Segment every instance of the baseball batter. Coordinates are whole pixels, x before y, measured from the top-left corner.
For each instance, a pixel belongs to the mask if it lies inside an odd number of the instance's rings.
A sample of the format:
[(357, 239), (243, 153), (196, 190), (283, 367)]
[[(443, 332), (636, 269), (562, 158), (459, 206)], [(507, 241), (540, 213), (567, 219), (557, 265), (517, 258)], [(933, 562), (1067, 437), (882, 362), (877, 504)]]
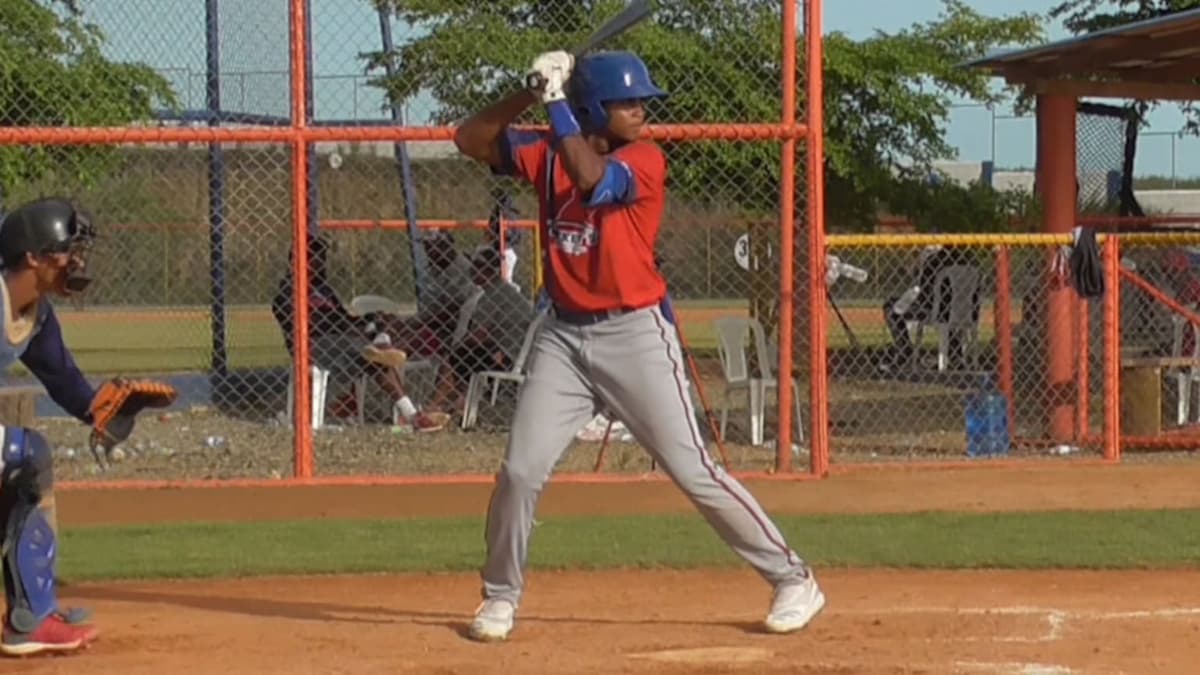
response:
[[(788, 633), (804, 627), (823, 607), (825, 600), (807, 564), (795, 553), (752, 495), (711, 460), (696, 424), (682, 354), (654, 254), (665, 203), (666, 156), (656, 144), (639, 139), (646, 121), (645, 100), (664, 97), (639, 57), (629, 52), (599, 52), (578, 60), (562, 50), (540, 54), (530, 68), (542, 84), (535, 90), (522, 90), (476, 113), (457, 130), (455, 142), (463, 154), (489, 164), (495, 172), (529, 181), (538, 191), (546, 290), (551, 301), (549, 315), (535, 341), (487, 517), (487, 557), (482, 572), (482, 600), (468, 634), (478, 641), (500, 641), (509, 637), (522, 593), (531, 526), (542, 487), (577, 430), (604, 408), (623, 421), (726, 542), (775, 589), (765, 626), (769, 632)], [(552, 129), (545, 135), (509, 128), (519, 115), (538, 102), (544, 106)]]
[[(48, 295), (68, 296), (83, 291), (90, 281), (84, 274), (86, 253), (94, 237), (94, 229), (86, 217), (65, 200), (48, 199), (27, 203), (7, 215), (0, 224), (0, 308), (4, 332), (0, 344), (0, 370), (20, 360), (45, 386), (48, 394), (65, 410), (83, 422), (91, 422), (91, 406), (96, 393), (83, 376), (63, 342), (60, 327)], [(87, 611), (60, 609), (55, 591), (56, 534), (53, 525), (53, 472), (51, 446), (45, 437), (34, 429), (0, 426), (0, 531), (6, 604), (0, 646), (0, 654), (18, 656), (79, 650), (97, 637), (97, 630), (86, 623)]]

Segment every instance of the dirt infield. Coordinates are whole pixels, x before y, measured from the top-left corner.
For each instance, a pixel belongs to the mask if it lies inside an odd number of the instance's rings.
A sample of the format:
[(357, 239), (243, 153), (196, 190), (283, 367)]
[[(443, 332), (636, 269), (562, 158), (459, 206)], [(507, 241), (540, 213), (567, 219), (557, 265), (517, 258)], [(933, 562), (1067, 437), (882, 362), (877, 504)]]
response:
[[(1200, 570), (1105, 572), (818, 570), (830, 604), (806, 632), (784, 637), (764, 635), (758, 629), (769, 591), (753, 573), (743, 569), (698, 571), (533, 572), (517, 633), (509, 644), (485, 646), (467, 642), (462, 633), (478, 599), (478, 579), (474, 574), (260, 579), (206, 582), (81, 584), (64, 589), (66, 601), (95, 607), (105, 635), (88, 653), (75, 658), (0, 663), (0, 673), (118, 672), (123, 673), (567, 673), (1003, 673), (1026, 674), (1193, 672), (1200, 661)], [(986, 511), (1200, 506), (1200, 464), (1184, 463), (1111, 467), (1075, 466), (918, 472), (898, 470), (863, 471), (818, 482), (756, 481), (749, 486), (774, 512), (906, 512), (930, 510)], [(488, 484), (419, 487), (151, 490), (134, 492), (72, 489), (58, 495), (64, 525), (162, 520), (219, 520), (263, 518), (404, 516), (483, 513)], [(617, 485), (551, 484), (541, 513), (665, 512), (689, 509), (670, 484), (649, 481)]]
[(922, 572), (835, 570), (821, 575), (830, 604), (804, 633), (770, 637), (757, 628), (768, 599), (764, 583), (746, 571), (678, 572), (533, 573), (513, 640), (503, 645), (477, 645), (462, 637), (479, 593), (474, 575), (260, 579), (206, 583), (89, 585), (70, 588), (69, 598), (95, 606), (107, 632), (89, 652), (77, 658), (0, 663), (0, 671), (33, 675), (86, 672), (149, 673), (523, 673), (1007, 673), (1033, 675), (1080, 673), (1186, 673), (1200, 663), (1200, 572)]
[[(1200, 507), (1200, 462), (1181, 461), (1172, 463), (1111, 466), (1061, 465), (912, 471), (901, 468), (864, 469), (820, 481), (753, 480), (747, 485), (768, 511), (782, 513), (894, 513), (924, 511), (1019, 511), (1175, 508)], [(366, 487), (356, 486), (281, 487), (112, 490), (78, 487), (58, 491), (60, 519), (67, 526), (200, 520), (211, 521), (322, 518), (389, 518), (478, 515), (485, 512), (491, 487), (487, 480), (468, 483)], [(574, 484), (550, 482), (538, 507), (541, 515), (621, 514), (683, 512), (692, 509), (674, 486), (663, 480), (647, 480), (618, 483)]]

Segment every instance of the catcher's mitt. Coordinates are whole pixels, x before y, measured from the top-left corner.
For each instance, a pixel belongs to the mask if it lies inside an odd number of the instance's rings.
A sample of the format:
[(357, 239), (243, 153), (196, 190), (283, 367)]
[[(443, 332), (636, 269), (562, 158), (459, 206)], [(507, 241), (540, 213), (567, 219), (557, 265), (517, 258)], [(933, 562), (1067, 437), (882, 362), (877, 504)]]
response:
[(146, 407), (166, 407), (175, 400), (177, 393), (174, 387), (162, 382), (116, 377), (102, 384), (97, 391), (90, 406), (92, 425), (90, 444), (97, 461), (103, 469), (108, 455), (114, 446), (126, 440), (132, 432), (136, 415)]

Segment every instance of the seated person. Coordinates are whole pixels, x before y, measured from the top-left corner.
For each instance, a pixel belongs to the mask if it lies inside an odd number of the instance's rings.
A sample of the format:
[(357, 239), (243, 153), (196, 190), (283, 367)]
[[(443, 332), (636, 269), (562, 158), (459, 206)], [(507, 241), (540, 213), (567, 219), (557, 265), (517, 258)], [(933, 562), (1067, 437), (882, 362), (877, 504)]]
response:
[(522, 347), (526, 333), (535, 315), (531, 301), (512, 285), (504, 281), (501, 274), (499, 253), (494, 247), (484, 246), (478, 249), (472, 260), (473, 279), (480, 289), (468, 302), (457, 324), (457, 330), (452, 337), (448, 368), (439, 388), (438, 401), (456, 400), (455, 408), (459, 407), (461, 397), (474, 373), (489, 370), (510, 370)]
[[(1130, 342), (1146, 341), (1152, 344), (1158, 354), (1174, 354), (1174, 349), (1179, 349), (1178, 355), (1191, 356), (1195, 351), (1195, 333), (1185, 316), (1170, 309), (1139, 292), (1126, 293), (1123, 286), (1121, 311), (1123, 341)], [(1194, 311), (1200, 307), (1200, 248), (1192, 246), (1179, 246), (1159, 250), (1148, 256), (1123, 254), (1121, 262), (1123, 266), (1153, 283), (1181, 304)], [(1148, 259), (1137, 260), (1143, 256)]]
[(1195, 247), (1185, 246), (1165, 249), (1162, 254), (1163, 260), (1162, 267), (1167, 285), (1179, 302), (1190, 307), (1200, 305), (1200, 274), (1197, 270), (1200, 265), (1200, 251)]
[[(933, 245), (925, 247), (920, 256), (916, 285), (907, 289), (902, 295), (890, 297), (883, 305), (884, 318), (894, 343), (880, 366), (884, 370), (890, 370), (912, 361), (915, 351), (907, 326), (908, 321), (925, 322), (935, 320), (944, 321), (948, 319), (948, 307), (943, 308), (942, 316), (932, 317), (936, 291), (934, 282), (940, 272), (950, 267), (962, 265), (976, 267), (976, 262), (965, 248), (954, 246)], [(961, 336), (951, 334), (948, 347), (951, 368), (962, 366)], [(974, 301), (974, 320), (978, 320), (980, 302), (977, 289)]]
[[(394, 398), (392, 421), (394, 426), (405, 427), (418, 432), (431, 432), (443, 430), (451, 417), (445, 413), (421, 410), (406, 393), (402, 368), (407, 359), (400, 363), (391, 355), (395, 353), (406, 354), (403, 350), (395, 349), (392, 345), (391, 337), (386, 327), (388, 325), (385, 317), (376, 316), (368, 328), (368, 334), (376, 333), (372, 343), (364, 348), (363, 356), (366, 360), (383, 367), (376, 382)], [(377, 324), (384, 327), (377, 329)]]
[[(390, 337), (377, 329), (377, 324), (368, 317), (356, 317), (349, 312), (328, 280), (328, 256), (333, 243), (325, 237), (314, 237), (309, 244), (309, 350), (312, 363), (330, 371), (330, 389), (343, 393), (333, 398), (332, 415), (339, 417), (351, 417), (358, 411), (353, 391), (343, 391), (347, 385), (353, 386), (364, 374), (370, 374), (401, 408), (407, 399), (397, 371), (407, 361), (407, 355), (403, 350), (392, 347)], [(289, 256), (288, 270), (281, 279), (270, 309), (281, 329), (288, 352), (294, 357), (294, 324), (292, 256)], [(422, 419), (414, 412), (412, 424), (427, 427), (438, 426), (436, 420)]]
[(461, 308), (478, 289), (473, 282), (470, 261), (457, 250), (452, 233), (444, 231), (437, 231), (423, 236), (423, 243), (429, 262), (427, 282), (417, 315), (404, 330), (410, 342), (403, 343), (409, 352), (429, 356), (445, 352), (444, 346), (449, 346)]

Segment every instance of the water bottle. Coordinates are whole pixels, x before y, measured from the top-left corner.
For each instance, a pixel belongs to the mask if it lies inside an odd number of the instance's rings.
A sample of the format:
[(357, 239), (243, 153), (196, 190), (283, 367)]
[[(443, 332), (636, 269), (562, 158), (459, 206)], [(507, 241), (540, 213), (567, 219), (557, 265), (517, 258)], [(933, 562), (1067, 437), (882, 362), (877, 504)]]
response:
[(869, 274), (866, 270), (847, 263), (836, 256), (826, 254), (826, 281), (827, 285), (832, 285), (837, 282), (840, 278), (845, 277), (860, 283), (866, 282), (869, 278)]
[(1004, 393), (997, 388), (993, 379), (987, 375), (983, 395), (984, 416), (987, 421), (987, 449), (989, 455), (1009, 455), (1011, 440), (1009, 435), (1008, 412), (1008, 403)]
[(967, 452), (968, 457), (981, 457), (989, 454), (989, 428), (985, 405), (985, 390), (981, 389), (969, 394), (966, 400), (965, 417)]
[(991, 375), (985, 375), (982, 379), (979, 388), (968, 396), (965, 413), (967, 445), (967, 455), (973, 457), (1008, 455), (1010, 447), (1007, 413), (1007, 400), (1003, 393), (998, 390)]

